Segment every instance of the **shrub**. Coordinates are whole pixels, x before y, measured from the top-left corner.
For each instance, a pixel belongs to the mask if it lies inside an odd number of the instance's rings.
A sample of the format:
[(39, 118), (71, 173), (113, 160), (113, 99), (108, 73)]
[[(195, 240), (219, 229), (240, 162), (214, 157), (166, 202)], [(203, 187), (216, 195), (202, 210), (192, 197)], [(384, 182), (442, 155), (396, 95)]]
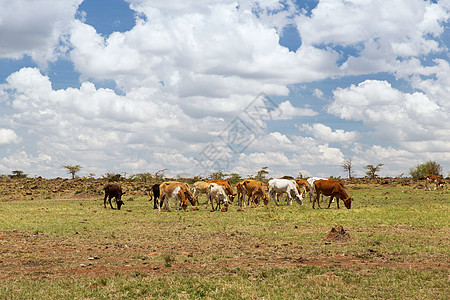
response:
[(441, 165), (433, 161), (428, 161), (428, 162), (420, 164), (419, 164), (415, 167), (410, 169), (410, 174), (413, 178), (414, 179), (418, 180), (419, 179), (424, 179), (426, 174), (440, 175), (443, 169)]

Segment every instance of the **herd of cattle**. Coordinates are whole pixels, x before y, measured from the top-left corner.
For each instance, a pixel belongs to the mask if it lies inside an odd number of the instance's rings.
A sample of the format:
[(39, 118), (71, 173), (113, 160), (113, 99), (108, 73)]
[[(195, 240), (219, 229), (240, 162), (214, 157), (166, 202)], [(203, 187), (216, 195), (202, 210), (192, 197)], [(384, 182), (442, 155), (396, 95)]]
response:
[[(323, 178), (311, 177), (306, 180), (302, 179), (270, 179), (267, 184), (257, 180), (252, 179), (248, 179), (241, 181), (236, 184), (236, 192), (233, 191), (229, 180), (223, 180), (213, 179), (208, 182), (202, 181), (198, 181), (193, 184), (192, 191), (187, 183), (174, 181), (167, 181), (160, 184), (155, 184), (151, 187), (150, 196), (150, 200), (154, 200), (154, 208), (161, 210), (163, 207), (170, 211), (169, 199), (174, 199), (175, 209), (181, 208), (188, 211), (189, 202), (196, 209), (199, 197), (202, 193), (206, 195), (206, 199), (205, 208), (210, 202), (213, 211), (219, 209), (226, 212), (230, 203), (237, 197), (239, 207), (241, 209), (247, 205), (258, 205), (263, 204), (267, 206), (272, 198), (277, 206), (280, 195), (286, 194), (286, 200), (288, 205), (292, 205), (294, 199), (299, 205), (303, 205), (303, 194), (309, 195), (310, 202), (313, 197), (313, 209), (316, 202), (320, 209), (319, 199), (321, 195), (330, 196), (329, 200), (328, 209), (335, 198), (337, 201), (337, 206), (339, 209), (339, 200), (343, 200), (344, 204), (347, 209), (351, 208), (352, 198), (348, 196), (342, 183), (338, 181), (329, 180)], [(124, 203), (121, 198), (124, 193), (121, 187), (116, 184), (108, 184), (104, 189), (105, 193), (104, 200), (104, 207), (106, 207), (107, 198), (112, 209), (113, 207), (111, 200), (115, 198), (119, 211)], [(247, 204), (244, 197), (247, 196)]]
[[(154, 200), (154, 209), (160, 209), (164, 206), (170, 212), (170, 207), (169, 200), (173, 197), (176, 211), (180, 208), (187, 210), (189, 203), (197, 210), (196, 206), (199, 202), (198, 199), (201, 194), (206, 194), (206, 199), (205, 208), (210, 202), (213, 211), (219, 209), (227, 212), (229, 204), (237, 197), (240, 210), (247, 205), (260, 205), (262, 203), (267, 206), (272, 198), (278, 207), (278, 197), (286, 193), (286, 200), (288, 205), (292, 205), (293, 199), (302, 206), (303, 204), (303, 194), (308, 195), (314, 210), (316, 202), (320, 209), (319, 195), (329, 196), (329, 200), (328, 209), (335, 198), (339, 209), (339, 200), (343, 200), (344, 204), (347, 209), (351, 208), (352, 198), (348, 196), (342, 183), (338, 181), (315, 177), (311, 177), (306, 180), (302, 179), (270, 179), (267, 184), (257, 180), (252, 179), (248, 179), (241, 181), (236, 184), (236, 194), (233, 190), (229, 180), (225, 180), (213, 179), (208, 182), (202, 181), (198, 181), (193, 184), (192, 192), (187, 183), (174, 181), (167, 181), (160, 184), (155, 184), (151, 187), (150, 196), (150, 200)], [(118, 211), (124, 203), (121, 198), (124, 193), (120, 186), (116, 184), (109, 184), (105, 187), (104, 208), (108, 199), (112, 209), (111, 199), (115, 198)], [(430, 174), (425, 176), (425, 190), (430, 190), (430, 184), (435, 184), (434, 189), (442, 188), (444, 183), (439, 176)], [(247, 196), (247, 204), (244, 197)], [(216, 207), (213, 206), (215, 201)]]

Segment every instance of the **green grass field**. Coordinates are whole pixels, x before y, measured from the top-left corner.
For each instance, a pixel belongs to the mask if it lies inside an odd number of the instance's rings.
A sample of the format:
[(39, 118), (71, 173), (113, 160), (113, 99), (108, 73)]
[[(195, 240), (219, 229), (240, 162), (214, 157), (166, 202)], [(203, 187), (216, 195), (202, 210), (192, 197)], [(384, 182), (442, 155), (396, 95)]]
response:
[[(305, 198), (303, 206), (276, 206), (249, 208), (238, 212), (235, 204), (226, 212), (212, 212), (201, 204), (198, 211), (181, 212), (157, 212), (146, 196), (124, 196), (125, 205), (121, 211), (104, 209), (101, 197), (85, 199), (58, 199), (10, 200), (4, 197), (0, 202), (0, 299), (133, 299), (192, 298), (261, 299), (307, 299), (330, 298), (448, 299), (450, 294), (449, 281), (450, 239), (449, 216), (450, 190), (425, 192), (412, 186), (363, 184), (347, 184), (347, 192), (355, 198), (350, 210), (332, 204), (331, 209), (312, 210), (310, 201)], [(334, 225), (342, 225), (351, 239), (325, 240), (328, 233)]]

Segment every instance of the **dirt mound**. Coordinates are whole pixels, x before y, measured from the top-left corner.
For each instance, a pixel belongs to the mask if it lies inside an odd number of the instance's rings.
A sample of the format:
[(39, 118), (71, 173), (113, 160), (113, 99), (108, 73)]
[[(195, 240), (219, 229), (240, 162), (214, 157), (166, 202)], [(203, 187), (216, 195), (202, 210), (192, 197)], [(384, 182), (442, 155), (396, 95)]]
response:
[(345, 241), (351, 239), (350, 235), (344, 230), (343, 226), (339, 225), (337, 225), (333, 227), (324, 240), (329, 241)]

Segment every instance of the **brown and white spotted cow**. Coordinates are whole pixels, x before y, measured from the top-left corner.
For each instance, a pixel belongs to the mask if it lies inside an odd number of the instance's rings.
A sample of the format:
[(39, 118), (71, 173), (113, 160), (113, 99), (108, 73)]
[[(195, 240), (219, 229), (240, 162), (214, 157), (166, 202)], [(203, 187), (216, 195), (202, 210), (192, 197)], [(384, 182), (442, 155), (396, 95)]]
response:
[[(169, 181), (167, 182), (163, 182), (160, 186), (160, 192), (159, 203), (162, 203), (164, 200), (164, 204), (168, 211), (170, 211), (169, 199), (174, 197), (176, 211), (178, 209), (178, 203), (180, 203), (180, 207), (187, 211), (187, 209), (189, 202), (194, 206), (196, 202), (195, 199), (190, 191), (189, 187), (186, 183), (173, 181)], [(158, 205), (159, 210), (161, 210), (161, 205)]]

